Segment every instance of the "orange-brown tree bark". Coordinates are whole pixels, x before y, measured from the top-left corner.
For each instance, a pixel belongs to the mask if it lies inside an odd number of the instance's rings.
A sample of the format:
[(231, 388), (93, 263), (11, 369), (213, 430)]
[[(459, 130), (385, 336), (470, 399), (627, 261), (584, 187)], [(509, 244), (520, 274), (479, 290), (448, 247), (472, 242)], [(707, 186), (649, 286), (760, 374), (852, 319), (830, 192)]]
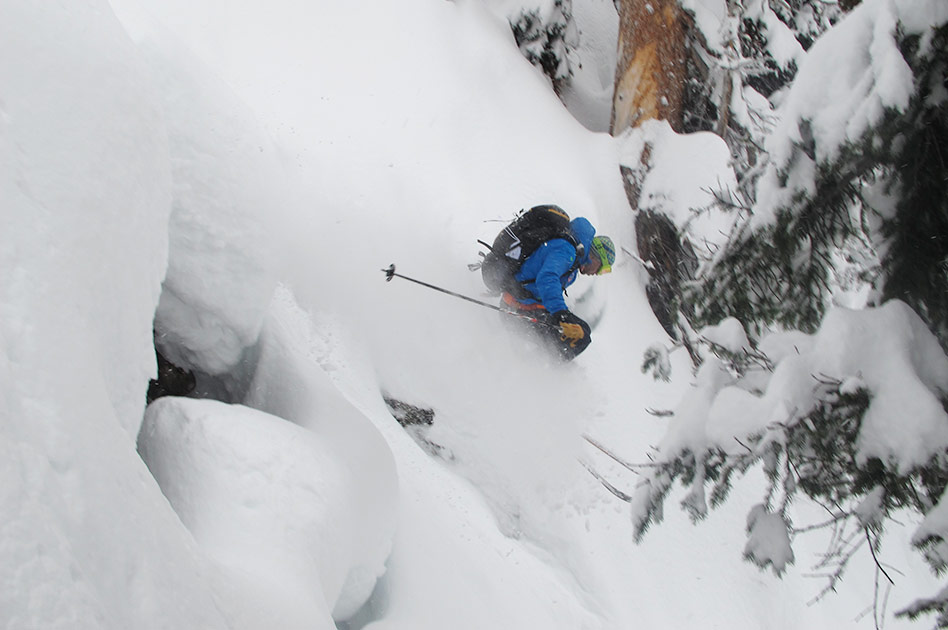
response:
[(612, 134), (616, 135), (649, 119), (666, 119), (675, 131), (682, 131), (682, 107), (686, 77), (686, 32), (683, 13), (676, 0), (619, 0), (620, 21), (617, 65), (611, 127)]

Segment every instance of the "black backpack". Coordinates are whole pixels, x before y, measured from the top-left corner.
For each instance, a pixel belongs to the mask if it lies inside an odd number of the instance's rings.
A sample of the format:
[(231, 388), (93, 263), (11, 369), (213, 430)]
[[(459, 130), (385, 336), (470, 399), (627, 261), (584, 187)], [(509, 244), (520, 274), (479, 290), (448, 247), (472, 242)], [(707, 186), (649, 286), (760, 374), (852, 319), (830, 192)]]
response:
[(552, 239), (560, 238), (568, 241), (577, 249), (577, 255), (569, 274), (576, 269), (583, 254), (583, 247), (571, 232), (569, 215), (562, 209), (554, 205), (540, 205), (523, 212), (499, 233), (492, 245), (477, 241), (489, 249), (480, 265), (483, 281), (490, 291), (496, 294), (509, 291), (517, 299), (534, 299), (533, 295), (522, 286), (533, 281), (531, 278), (521, 283), (514, 278), (524, 261), (544, 243)]

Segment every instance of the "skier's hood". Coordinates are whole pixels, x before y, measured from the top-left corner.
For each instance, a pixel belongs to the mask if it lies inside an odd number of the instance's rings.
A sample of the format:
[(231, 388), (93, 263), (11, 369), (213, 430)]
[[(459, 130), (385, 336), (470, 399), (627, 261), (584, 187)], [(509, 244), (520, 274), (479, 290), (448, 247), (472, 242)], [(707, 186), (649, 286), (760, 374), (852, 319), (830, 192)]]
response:
[(571, 221), (570, 226), (572, 233), (583, 246), (584, 250), (583, 256), (580, 260), (580, 265), (587, 264), (590, 260), (590, 255), (592, 248), (592, 240), (595, 235), (596, 231), (593, 225), (585, 217), (577, 217)]

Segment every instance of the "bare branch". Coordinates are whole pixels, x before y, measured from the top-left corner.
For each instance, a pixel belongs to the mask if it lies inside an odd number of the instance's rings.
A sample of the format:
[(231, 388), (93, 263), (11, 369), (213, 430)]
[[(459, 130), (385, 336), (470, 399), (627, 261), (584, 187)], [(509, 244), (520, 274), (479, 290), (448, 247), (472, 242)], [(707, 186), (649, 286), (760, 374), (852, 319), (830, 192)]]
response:
[(578, 458), (579, 463), (611, 493), (624, 502), (631, 503), (633, 497), (617, 488), (608, 481), (587, 463), (579, 459)]
[(609, 457), (627, 469), (639, 475), (639, 468), (659, 467), (663, 464), (658, 463), (638, 464), (634, 464), (627, 461), (618, 456), (611, 450), (595, 439), (586, 434), (582, 434), (583, 439)]
[(873, 542), (871, 538), (870, 532), (868, 527), (864, 527), (866, 539), (869, 544), (870, 551), (874, 562), (881, 573), (889, 582), (889, 583), (894, 585), (895, 583), (885, 570), (877, 557)]

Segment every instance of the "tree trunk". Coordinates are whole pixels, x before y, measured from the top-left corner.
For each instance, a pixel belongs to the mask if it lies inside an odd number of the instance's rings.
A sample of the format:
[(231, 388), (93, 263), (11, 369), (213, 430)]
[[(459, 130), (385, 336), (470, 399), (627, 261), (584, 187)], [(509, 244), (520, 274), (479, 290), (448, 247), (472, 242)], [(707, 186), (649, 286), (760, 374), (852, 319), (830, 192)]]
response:
[[(610, 132), (615, 136), (650, 119), (666, 120), (678, 134), (684, 131), (683, 105), (685, 100), (687, 73), (687, 25), (677, 0), (619, 0), (618, 5), (620, 19), (616, 79)], [(646, 263), (650, 278), (647, 289), (650, 306), (661, 324), (672, 338), (678, 338), (678, 311), (681, 303), (680, 284), (694, 270), (683, 263), (686, 253), (691, 253), (690, 246), (681, 242), (674, 224), (662, 214), (651, 211), (639, 211), (641, 185), (650, 167), (650, 146), (646, 145), (639, 165), (624, 165), (621, 170), (630, 206), (636, 213), (637, 246), (641, 257)]]
[(684, 22), (677, 0), (619, 0), (620, 19), (617, 69), (611, 126), (611, 133), (615, 135), (648, 119), (666, 119), (675, 131), (682, 131), (682, 104), (686, 79), (686, 38)]

